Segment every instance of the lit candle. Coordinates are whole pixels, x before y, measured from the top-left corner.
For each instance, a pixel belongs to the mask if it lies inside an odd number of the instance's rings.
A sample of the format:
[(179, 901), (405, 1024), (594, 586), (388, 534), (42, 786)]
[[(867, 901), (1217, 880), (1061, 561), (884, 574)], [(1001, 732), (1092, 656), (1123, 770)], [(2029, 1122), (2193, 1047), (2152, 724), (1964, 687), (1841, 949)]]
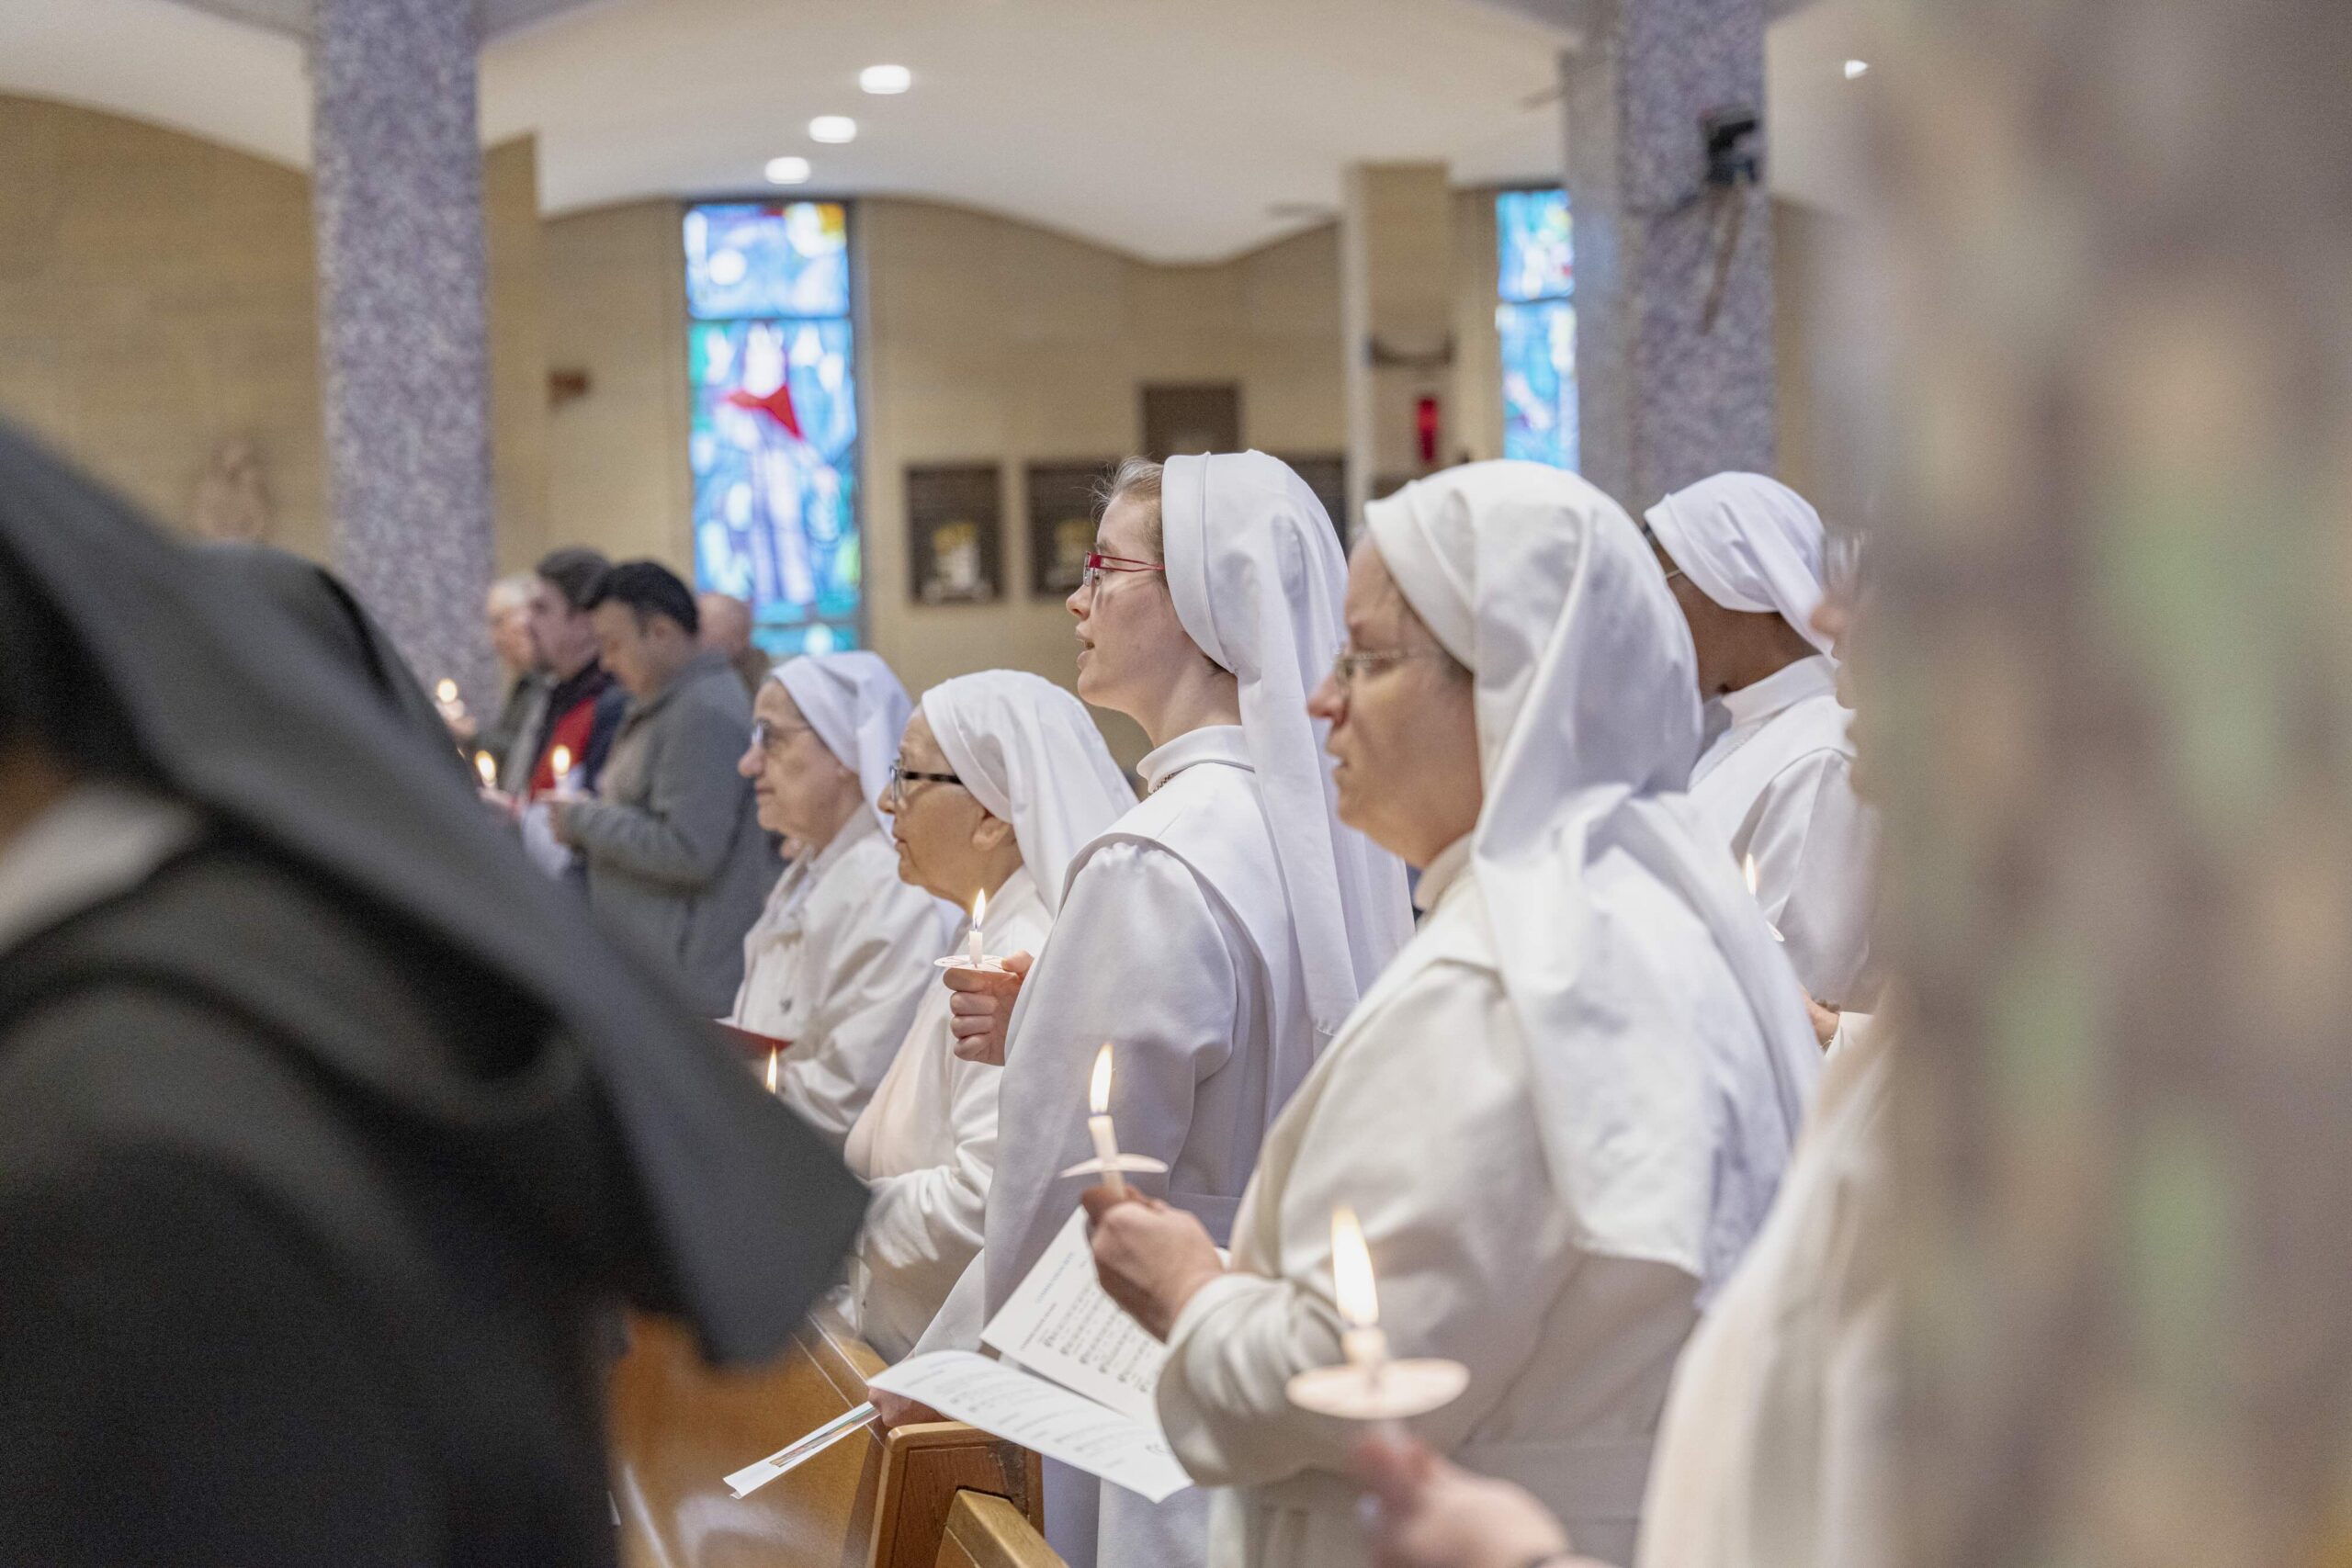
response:
[(972, 909), (968, 942), (968, 959), (970, 966), (977, 968), (985, 967), (982, 936), (982, 926), (987, 906), (987, 894), (982, 890), (977, 896)]
[(559, 744), (552, 749), (549, 759), (557, 791), (560, 795), (569, 793), (571, 788), (572, 753), (567, 745)]
[(1113, 1119), (1108, 1113), (1113, 1076), (1112, 1046), (1106, 1042), (1099, 1051), (1093, 1069), (1091, 1087), (1089, 1127), (1099, 1161), (1102, 1164), (1105, 1183), (1115, 1196), (1124, 1196), (1126, 1190), (1120, 1166)]
[(776, 1090), (778, 1079), (778, 1049), (772, 1046), (768, 1058), (765, 1075), (765, 1088), (772, 1095)]
[(1377, 1293), (1371, 1261), (1360, 1223), (1351, 1207), (1342, 1204), (1334, 1209), (1332, 1222), (1332, 1262), (1337, 1306), (1343, 1321), (1342, 1348), (1349, 1362), (1375, 1379), (1388, 1359), (1388, 1347), (1384, 1331), (1378, 1326)]
[(490, 752), (485, 750), (475, 752), (475, 763), (483, 789), (494, 789), (497, 783), (497, 767), (494, 760)]
[(453, 679), (444, 678), (438, 682), (435, 690), (436, 698), (445, 707), (458, 703), (458, 688)]
[(1468, 1369), (1459, 1362), (1439, 1358), (1395, 1358), (1381, 1325), (1374, 1270), (1362, 1227), (1351, 1207), (1340, 1204), (1333, 1209), (1331, 1260), (1334, 1301), (1341, 1322), (1342, 1363), (1303, 1370), (1286, 1380), (1285, 1391), (1292, 1403), (1323, 1416), (1378, 1424), (1394, 1433), (1396, 1422), (1437, 1409), (1459, 1397), (1469, 1382)]
[[(1752, 897), (1758, 898), (1760, 909), (1761, 902), (1758, 893), (1759, 884), (1758, 866), (1753, 853), (1749, 852), (1744, 858), (1743, 872), (1747, 886)], [(1767, 929), (1776, 941), (1785, 943), (1785, 936), (1767, 918)]]

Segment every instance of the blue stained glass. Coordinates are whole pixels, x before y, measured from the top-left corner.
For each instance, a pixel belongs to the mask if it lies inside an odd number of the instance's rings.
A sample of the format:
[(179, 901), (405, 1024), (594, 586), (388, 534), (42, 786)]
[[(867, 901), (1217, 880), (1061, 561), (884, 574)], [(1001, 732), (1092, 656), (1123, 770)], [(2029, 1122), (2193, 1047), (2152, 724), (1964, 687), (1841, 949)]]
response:
[(742, 596), (752, 602), (763, 647), (801, 652), (822, 622), (836, 646), (854, 646), (862, 578), (855, 489), (857, 418), (851, 322), (836, 320), (693, 322), (688, 338), (694, 401), (690, 439), (696, 575), (703, 587)]
[(1575, 315), (1573, 307), (1562, 301), (1498, 305), (1497, 324), (1500, 340), (1505, 415), (1503, 457), (1535, 461), (1574, 470), (1579, 460), (1575, 378)]
[(1569, 298), (1573, 291), (1572, 231), (1566, 192), (1555, 190), (1507, 191), (1498, 196), (1497, 208), (1499, 259), (1498, 295), (1503, 301), (1518, 303)]
[(850, 293), (846, 209), (839, 203), (801, 202), (784, 204), (719, 204), (691, 207), (684, 222), (689, 310), (697, 318), (847, 315)]

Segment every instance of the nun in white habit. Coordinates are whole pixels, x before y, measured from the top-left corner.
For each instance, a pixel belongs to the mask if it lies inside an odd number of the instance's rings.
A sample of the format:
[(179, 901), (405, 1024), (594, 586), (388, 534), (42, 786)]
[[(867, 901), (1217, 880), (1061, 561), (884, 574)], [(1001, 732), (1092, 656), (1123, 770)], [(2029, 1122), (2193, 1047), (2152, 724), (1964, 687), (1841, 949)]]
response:
[[(1135, 805), (1135, 795), (1081, 703), (1049, 681), (1026, 672), (990, 670), (934, 685), (907, 722), (892, 782), (882, 796), (902, 879), (959, 907), (987, 897), (980, 931), (984, 953), (1001, 954), (1041, 949), (1061, 899), (1065, 872), (1074, 854)], [(871, 1187), (871, 1201), (852, 1265), (848, 1296), (853, 1325), (880, 1355), (896, 1360), (922, 1336), (981, 1246), (985, 1201), (995, 1159), (999, 1066), (958, 1058), (948, 1025), (950, 991), (926, 979), (914, 1018), (876, 1092), (848, 1133), (845, 1160)]]
[(1347, 595), (1351, 650), (1315, 702), (1330, 722), (1344, 814), (1426, 867), (1419, 892), (1430, 913), (1273, 1127), (1233, 1232), (1227, 1269), (1188, 1218), (1151, 1203), (1088, 1194), (1104, 1285), (1170, 1345), (1157, 1399), (1171, 1445), (1193, 1478), (1217, 1491), (1213, 1562), (1329, 1568), (1368, 1562), (1345, 1456), (1359, 1429), (1298, 1410), (1283, 1392), (1294, 1373), (1342, 1359), (1330, 1261), (1334, 1207), (1355, 1209), (1376, 1270), (1382, 1323), (1396, 1355), (1451, 1357), (1470, 1368), (1467, 1393), (1413, 1428), (1469, 1469), (1519, 1480), (1561, 1514), (1583, 1551), (1629, 1561), (1650, 1453), (1679, 1348), (1762, 1223), (1820, 1065), (1796, 983), (1726, 856), (1696, 830), (1681, 792), (1698, 740), (1690, 642), (1631, 520), (1580, 478), (1531, 463), (1483, 463), (1437, 475), (1369, 508)]
[(1668, 496), (1645, 514), (1697, 648), (1705, 742), (1691, 778), (1690, 801), (1738, 865), (1754, 857), (1757, 897), (1786, 942), (1788, 955), (1810, 994), (1830, 1006), (1868, 1008), (1879, 988), (1868, 955), (1878, 821), (1853, 791), (1850, 716), (1835, 692), (1836, 660), (1812, 618), (1823, 593), (1824, 527), (1815, 509), (1790, 488), (1762, 475), (1726, 471)]
[[(1329, 519), (1306, 482), (1278, 459), (1255, 452), (1127, 465), (1113, 486), (1085, 581), (1069, 602), (1078, 620), (1080, 695), (1137, 718), (1156, 746), (1140, 765), (1148, 796), (1074, 858), (1059, 919), (1002, 1024), (1003, 997), (972, 989), (956, 997), (957, 1032), (972, 1048), (1001, 1052), (1001, 1139), (978, 1266), (986, 1312), (999, 1308), (1077, 1206), (1086, 1181), (1056, 1174), (1092, 1154), (1086, 1124), (1090, 1069), (1102, 1043), (1114, 1046), (1112, 1111), (1123, 1148), (1166, 1161), (1170, 1174), (1138, 1180), (1223, 1239), (1266, 1132), (1362, 992), (1409, 934), (1410, 916), (1401, 863), (1337, 820), (1330, 773), (1305, 701), (1340, 648), (1346, 564)], [(1047, 1483), (1047, 1537), (1072, 1564), (1196, 1564), (1204, 1558), (1205, 1503), (1194, 1491), (1156, 1508), (1117, 1487), (1102, 1487), (1098, 1554), (1068, 1473)], [(921, 1348), (949, 1348), (944, 1330)]]
[(778, 1072), (777, 1094), (837, 1147), (882, 1079), (955, 932), (959, 911), (899, 879), (896, 854), (877, 807), (910, 705), (899, 682), (877, 655), (857, 651), (795, 658), (774, 669), (755, 697), (753, 736), (738, 769), (753, 781), (761, 826), (791, 838), (799, 847), (745, 940), (745, 975), (728, 1022), (792, 1042)]

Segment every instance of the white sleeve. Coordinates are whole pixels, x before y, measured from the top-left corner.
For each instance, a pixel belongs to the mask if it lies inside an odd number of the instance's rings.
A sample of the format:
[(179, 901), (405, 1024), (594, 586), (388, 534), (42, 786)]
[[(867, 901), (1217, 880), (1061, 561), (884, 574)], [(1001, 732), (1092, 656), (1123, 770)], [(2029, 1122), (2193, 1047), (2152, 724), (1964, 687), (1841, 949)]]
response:
[(945, 939), (937, 900), (895, 879), (882, 887), (853, 884), (837, 898), (813, 894), (805, 916), (811, 960), (800, 972), (814, 980), (816, 994), (808, 999), (807, 1026), (782, 1066), (779, 1096), (838, 1149), (888, 1068), (928, 986), (938, 983), (933, 964)]
[(1868, 964), (1878, 830), (1876, 814), (1854, 794), (1850, 759), (1839, 750), (1823, 750), (1802, 758), (1776, 775), (1764, 791), (1746, 848), (1756, 859), (1759, 901), (1786, 942), (1787, 954), (1807, 991), (1817, 1000), (1834, 1006), (1867, 1006), (1875, 999)]
[(916, 1342), (980, 1247), (985, 1208), (997, 1140), (997, 1082), (1001, 1071), (994, 1066), (958, 1061), (955, 1068), (950, 1114), (955, 1146), (949, 1162), (876, 1180), (858, 1248), (864, 1287), (858, 1319), (869, 1340), (898, 1347)]
[[(1239, 970), (1225, 928), (1191, 868), (1157, 845), (1122, 841), (1097, 849), (1074, 881), (1011, 1018), (1001, 1089), (1001, 1136), (986, 1227), (989, 1302), (1001, 1303), (1073, 1210), (1091, 1179), (1059, 1177), (1062, 1169), (1091, 1156), (1086, 1097), (1092, 1064), (1105, 1041), (1115, 1047), (1112, 1112), (1122, 1150), (1176, 1163), (1191, 1133), (1196, 1086), (1233, 1055)], [(1153, 1196), (1166, 1194), (1165, 1177), (1130, 1179)]]
[(1178, 1317), (1156, 1398), (1171, 1447), (1195, 1479), (1207, 1485), (1269, 1483), (1309, 1468), (1343, 1472), (1352, 1429), (1291, 1405), (1284, 1386), (1294, 1373), (1341, 1359), (1330, 1268), (1330, 1216), (1339, 1203), (1355, 1208), (1378, 1266), (1381, 1319), (1395, 1355), (1450, 1357), (1471, 1369), (1470, 1387), (1452, 1406), (1414, 1422), (1416, 1433), (1441, 1451), (1452, 1450), (1510, 1393), (1569, 1294), (1589, 1310), (1596, 1344), (1627, 1320), (1662, 1310), (1687, 1316), (1694, 1282), (1668, 1268), (1594, 1258), (1574, 1249), (1552, 1200), (1523, 1043), (1490, 974), (1434, 967), (1338, 1043), (1280, 1192), (1259, 1191), (1251, 1202), (1278, 1201), (1279, 1275), (1232, 1273), (1203, 1289)]

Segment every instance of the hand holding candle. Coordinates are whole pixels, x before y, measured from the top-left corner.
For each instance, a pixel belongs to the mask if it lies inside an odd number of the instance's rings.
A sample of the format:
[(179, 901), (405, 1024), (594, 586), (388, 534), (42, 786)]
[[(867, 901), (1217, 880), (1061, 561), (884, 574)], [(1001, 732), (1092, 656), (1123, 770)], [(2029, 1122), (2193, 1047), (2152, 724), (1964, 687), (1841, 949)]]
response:
[(985, 953), (983, 946), (983, 929), (988, 905), (987, 892), (983, 889), (976, 897), (972, 907), (966, 951), (936, 960), (936, 966), (943, 969), (962, 969), (987, 972), (1004, 972), (1004, 964)]
[(559, 797), (568, 796), (576, 793), (573, 755), (568, 745), (557, 744), (549, 753), (549, 762), (554, 780), (555, 791)]

